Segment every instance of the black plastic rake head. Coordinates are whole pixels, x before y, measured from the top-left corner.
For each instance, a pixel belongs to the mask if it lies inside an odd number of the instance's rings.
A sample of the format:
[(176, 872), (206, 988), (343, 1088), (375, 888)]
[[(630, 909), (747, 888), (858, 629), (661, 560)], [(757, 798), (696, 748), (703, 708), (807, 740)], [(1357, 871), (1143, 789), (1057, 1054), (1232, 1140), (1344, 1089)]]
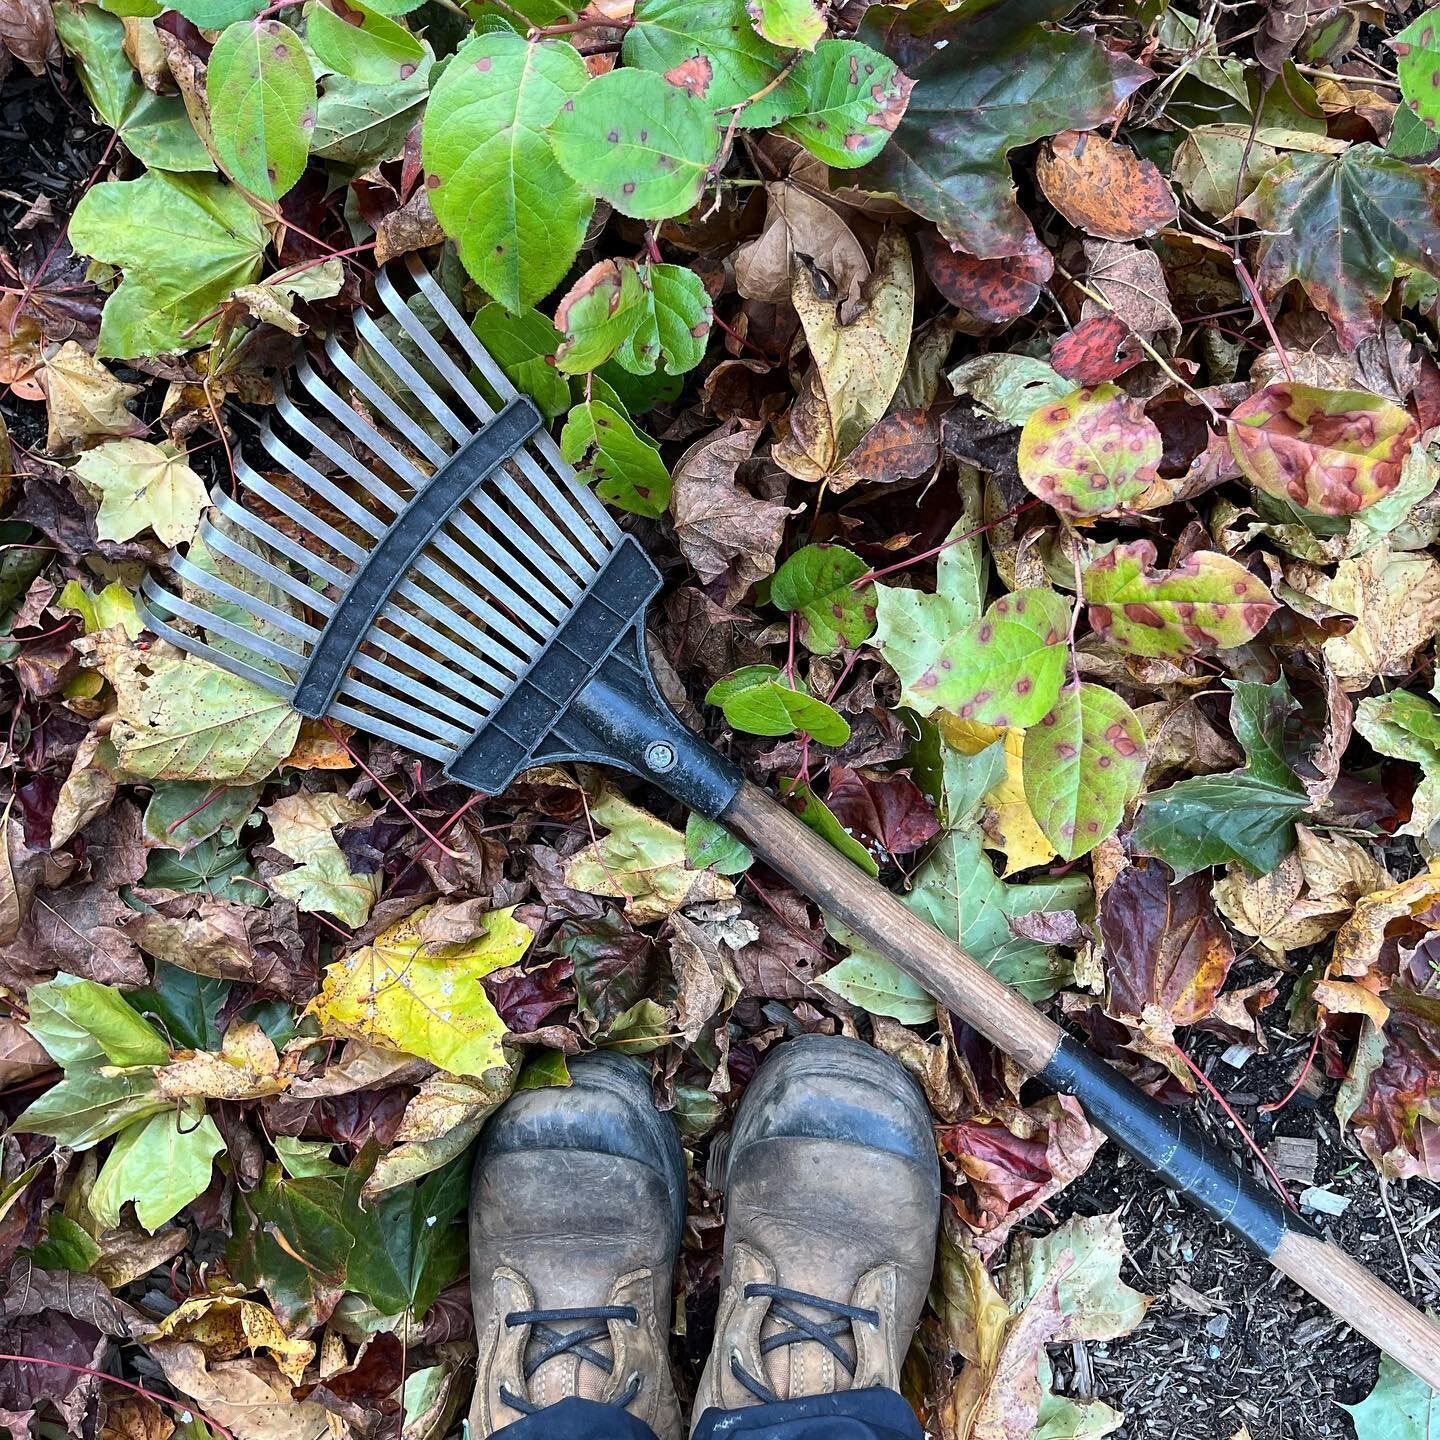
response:
[(717, 816), (735, 793), (740, 773), (681, 725), (660, 698), (645, 658), (642, 616), (661, 579), (638, 543), (621, 532), (562, 457), (534, 405), (516, 391), (431, 274), (413, 256), (403, 269), (377, 279), (382, 318), (356, 311), (357, 353), (347, 353), (333, 337), (324, 348), (336, 384), (304, 360), (260, 431), (264, 472), (237, 458), (243, 506), (217, 486), (210, 511), (188, 553), (170, 556), (179, 591), (147, 576), (140, 606), (146, 626), (178, 647), (284, 696), (305, 716), (328, 715), (442, 762), (451, 778), (490, 794), (503, 790), (520, 770), (547, 760), (580, 759), (618, 765), (659, 782), (694, 809)]

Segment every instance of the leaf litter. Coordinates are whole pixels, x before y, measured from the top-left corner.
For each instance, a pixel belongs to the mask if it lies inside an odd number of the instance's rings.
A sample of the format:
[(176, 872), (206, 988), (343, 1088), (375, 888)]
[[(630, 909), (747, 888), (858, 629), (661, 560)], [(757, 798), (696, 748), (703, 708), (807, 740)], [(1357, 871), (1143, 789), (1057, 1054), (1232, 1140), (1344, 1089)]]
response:
[[(1071, 1102), (1024, 1092), (1021, 1074), (717, 831), (634, 783), (547, 768), (480, 799), (384, 743), (306, 723), (267, 693), (145, 636), (132, 597), (172, 544), (189, 542), (275, 393), (271, 377), (367, 294), (366, 224), (385, 259), (419, 250), (604, 501), (626, 512), (667, 576), (651, 646), (667, 698), (842, 852), (1231, 1151), (1241, 1123), (1274, 1158), (1311, 1218), (1423, 1304), (1440, 1302), (1427, 1182), (1440, 1181), (1440, 785), (1437, 294), (1440, 12), (1382, 4), (1355, 15), (1292, 4), (1074, 12), (1061, 0), (984, 7), (643, 0), (571, 12), (499, 6), (476, 31), (434, 7), (354, 10), (194, 0), (124, 17), (72, 0), (0, 14), (0, 216), (0, 592), (9, 780), (0, 884), (0, 1262), (5, 1352), (55, 1363), (2, 1361), (3, 1407), (30, 1431), (445, 1438), (465, 1401), (464, 1155), (513, 1087), (566, 1082), (566, 1057), (602, 1044), (642, 1058), (700, 1173), (763, 1052), (800, 1030), (855, 1033), (897, 1056), (926, 1088), (946, 1169), (947, 1211), (934, 1295), (907, 1373), (912, 1401), (942, 1437), (1423, 1435), (1435, 1402), (1116, 1154)], [(687, 1373), (699, 1362), (720, 1263), (716, 1197), (698, 1182), (673, 1349)]]

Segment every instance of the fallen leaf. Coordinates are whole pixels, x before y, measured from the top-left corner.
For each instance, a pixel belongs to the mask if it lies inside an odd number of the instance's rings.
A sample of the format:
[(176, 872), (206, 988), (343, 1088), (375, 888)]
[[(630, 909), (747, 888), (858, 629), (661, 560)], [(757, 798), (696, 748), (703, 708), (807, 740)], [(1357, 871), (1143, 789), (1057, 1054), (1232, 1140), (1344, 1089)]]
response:
[(736, 288), (742, 297), (777, 304), (789, 304), (797, 257), (802, 257), (827, 277), (840, 301), (840, 318), (843, 324), (853, 320), (860, 306), (861, 292), (872, 270), (858, 239), (837, 212), (820, 197), (790, 180), (766, 184), (767, 211), (761, 235), (738, 248), (733, 259)]
[(1098, 136), (1067, 129), (1043, 145), (1036, 166), (1036, 178), (1047, 199), (1071, 224), (1102, 240), (1127, 241), (1150, 236), (1176, 220), (1176, 203), (1168, 185), (1156, 165), (1137, 156), (1129, 147)]
[(293, 870), (270, 877), (271, 888), (295, 902), (302, 911), (321, 911), (331, 914), (353, 928), (364, 925), (381, 890), (381, 874), (353, 874), (332, 834), (335, 826), (362, 823), (375, 814), (369, 804), (329, 792), (303, 793), (283, 797), (264, 810), (272, 831), (274, 846), (298, 865)]
[(300, 1385), (307, 1367), (317, 1354), (314, 1342), (290, 1337), (281, 1327), (272, 1311), (261, 1303), (238, 1294), (201, 1295), (185, 1300), (159, 1322), (146, 1342), (179, 1342), (200, 1347), (207, 1363), (230, 1360), (264, 1350), (291, 1384)]
[(141, 392), (142, 386), (123, 383), (75, 341), (68, 341), (44, 361), (42, 379), (46, 394), (48, 427), (46, 447), (51, 454), (61, 454), (105, 436), (132, 437), (146, 433), (147, 426), (126, 407)]
[(333, 1440), (330, 1413), (318, 1403), (293, 1399), (291, 1383), (270, 1360), (242, 1359), (209, 1364), (201, 1345), (169, 1341), (155, 1344), (149, 1349), (170, 1385), (213, 1420), (227, 1427), (240, 1440)]

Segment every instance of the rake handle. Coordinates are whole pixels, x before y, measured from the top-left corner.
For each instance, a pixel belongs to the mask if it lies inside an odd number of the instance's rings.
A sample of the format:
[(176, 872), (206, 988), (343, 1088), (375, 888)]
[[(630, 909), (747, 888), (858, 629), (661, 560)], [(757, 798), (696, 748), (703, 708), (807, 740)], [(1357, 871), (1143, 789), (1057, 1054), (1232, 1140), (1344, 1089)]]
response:
[(1157, 1104), (935, 929), (919, 920), (898, 897), (866, 876), (775, 799), (749, 782), (743, 782), (721, 818), (771, 867), (918, 982), (942, 1004), (1043, 1081), (1078, 1098), (1090, 1120), (1215, 1219), (1256, 1248), (1280, 1271), (1432, 1387), (1440, 1389), (1440, 1328), (1342, 1250), (1313, 1233), (1174, 1110)]

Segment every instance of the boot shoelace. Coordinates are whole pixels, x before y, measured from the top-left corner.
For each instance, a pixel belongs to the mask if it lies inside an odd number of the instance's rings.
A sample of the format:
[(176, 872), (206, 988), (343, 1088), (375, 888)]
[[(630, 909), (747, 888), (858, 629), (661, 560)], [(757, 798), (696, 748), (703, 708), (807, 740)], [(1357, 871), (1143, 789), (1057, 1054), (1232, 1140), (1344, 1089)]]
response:
[[(609, 1337), (609, 1321), (617, 1320), (638, 1326), (639, 1314), (635, 1306), (597, 1306), (566, 1309), (521, 1311), (512, 1312), (505, 1317), (506, 1327), (531, 1326), (532, 1334), (524, 1367), (524, 1378), (527, 1383), (545, 1362), (572, 1352), (579, 1361), (593, 1364), (608, 1374), (613, 1371), (613, 1360), (591, 1346), (590, 1342)], [(513, 1394), (502, 1384), (498, 1397), (508, 1407), (524, 1415), (536, 1414), (541, 1408), (526, 1397)], [(608, 1402), (623, 1409), (635, 1399), (642, 1386), (641, 1376), (631, 1375), (624, 1388)], [(554, 1326), (583, 1321), (577, 1328), (562, 1332)], [(539, 1350), (529, 1353), (536, 1344)]]
[[(784, 1287), (756, 1283), (745, 1286), (744, 1298), (767, 1298), (771, 1300), (769, 1315), (788, 1324), (792, 1328), (780, 1330), (760, 1341), (760, 1354), (764, 1356), (779, 1348), (810, 1342), (821, 1344), (853, 1377), (857, 1364), (838, 1339), (858, 1321), (878, 1328), (881, 1319), (878, 1311), (828, 1299)], [(767, 1404), (781, 1403), (778, 1395), (744, 1368), (737, 1353), (731, 1355), (732, 1376), (757, 1400)], [(803, 1305), (823, 1312), (835, 1318), (820, 1321), (812, 1320), (794, 1307)]]

